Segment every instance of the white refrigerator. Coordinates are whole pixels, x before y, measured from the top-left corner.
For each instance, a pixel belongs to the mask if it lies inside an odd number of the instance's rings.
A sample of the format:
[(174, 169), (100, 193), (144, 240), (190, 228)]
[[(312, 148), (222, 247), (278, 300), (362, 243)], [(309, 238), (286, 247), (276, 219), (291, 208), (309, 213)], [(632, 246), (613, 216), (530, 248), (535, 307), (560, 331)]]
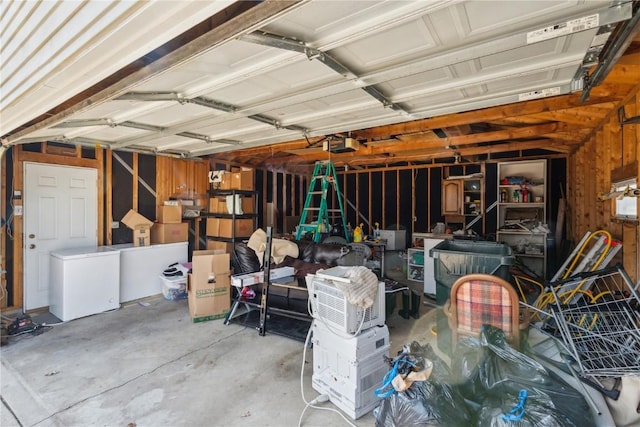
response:
[(118, 308), (120, 304), (119, 291), (120, 263), (120, 252), (107, 246), (64, 249), (50, 253), (50, 312), (62, 321), (67, 321)]
[(188, 260), (188, 242), (177, 242), (179, 243), (155, 244), (148, 246), (133, 246), (133, 244), (118, 244), (111, 247), (120, 251), (120, 302), (126, 302), (162, 293), (162, 280), (160, 276), (169, 265), (177, 262), (185, 264)]

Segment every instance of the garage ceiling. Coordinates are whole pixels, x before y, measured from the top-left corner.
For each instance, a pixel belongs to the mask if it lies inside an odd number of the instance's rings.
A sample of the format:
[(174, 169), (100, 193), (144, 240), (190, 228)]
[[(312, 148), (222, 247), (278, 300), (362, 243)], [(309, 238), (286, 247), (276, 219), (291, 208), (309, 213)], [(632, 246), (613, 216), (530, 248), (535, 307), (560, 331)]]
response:
[[(28, 98), (34, 112), (13, 109), (22, 99), (3, 105), (2, 115), (12, 119), (1, 127), (5, 145), (45, 140), (189, 157), (213, 154), (261, 166), (266, 162), (308, 164), (339, 149), (346, 142), (371, 157), (360, 165), (389, 163), (389, 156), (408, 149), (405, 160), (417, 160), (487, 151), (486, 143), (506, 143), (516, 139), (540, 146), (542, 137), (554, 142), (555, 150), (564, 152), (594, 128), (587, 126), (608, 114), (624, 94), (594, 89), (586, 78), (607, 48), (626, 48), (622, 35), (633, 37), (634, 18), (631, 1), (349, 1), (331, 2), (311, 0), (302, 2), (264, 1), (189, 40), (183, 35), (183, 46), (88, 95), (84, 100), (51, 111), (53, 95), (41, 99)], [(541, 107), (534, 116), (485, 114), (498, 106), (526, 102), (533, 106), (560, 99), (555, 112)], [(113, 61), (130, 50), (106, 42), (98, 48)], [(71, 83), (65, 88), (67, 100), (89, 87)], [(483, 109), (477, 120), (470, 119), (478, 109)], [(580, 106), (580, 115), (571, 110)], [(448, 117), (446, 123), (436, 117)]]

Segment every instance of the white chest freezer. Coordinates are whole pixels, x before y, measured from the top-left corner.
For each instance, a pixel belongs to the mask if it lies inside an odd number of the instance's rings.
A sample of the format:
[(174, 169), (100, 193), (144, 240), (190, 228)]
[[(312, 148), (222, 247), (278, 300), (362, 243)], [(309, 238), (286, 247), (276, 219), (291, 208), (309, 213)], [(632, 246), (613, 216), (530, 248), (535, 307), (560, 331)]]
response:
[(119, 308), (119, 282), (120, 252), (109, 247), (103, 246), (101, 247), (87, 247), (66, 249), (52, 252), (50, 256), (50, 312), (61, 320), (66, 321)]
[(177, 242), (179, 243), (158, 244), (134, 247), (133, 244), (121, 244), (110, 247), (120, 251), (120, 302), (126, 302), (162, 293), (163, 282), (160, 276), (167, 267), (175, 262), (184, 263), (188, 262), (188, 242)]

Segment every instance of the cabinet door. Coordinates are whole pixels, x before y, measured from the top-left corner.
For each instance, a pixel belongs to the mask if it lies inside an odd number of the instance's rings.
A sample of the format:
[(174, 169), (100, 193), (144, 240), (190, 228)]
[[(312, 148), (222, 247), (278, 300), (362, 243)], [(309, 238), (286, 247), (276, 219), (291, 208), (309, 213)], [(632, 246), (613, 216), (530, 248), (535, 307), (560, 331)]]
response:
[(462, 181), (458, 180), (453, 180), (449, 181), (444, 181), (442, 189), (442, 215), (462, 214)]

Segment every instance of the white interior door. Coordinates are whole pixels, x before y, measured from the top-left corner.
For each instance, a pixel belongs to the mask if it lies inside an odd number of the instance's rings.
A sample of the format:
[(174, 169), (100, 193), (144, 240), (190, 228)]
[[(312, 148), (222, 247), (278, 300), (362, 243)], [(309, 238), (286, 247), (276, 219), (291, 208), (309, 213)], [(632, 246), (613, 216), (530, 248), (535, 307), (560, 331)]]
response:
[(26, 162), (24, 168), (24, 263), (24, 311), (49, 306), (49, 260), (51, 251), (67, 248), (97, 246), (97, 169), (73, 167)]

